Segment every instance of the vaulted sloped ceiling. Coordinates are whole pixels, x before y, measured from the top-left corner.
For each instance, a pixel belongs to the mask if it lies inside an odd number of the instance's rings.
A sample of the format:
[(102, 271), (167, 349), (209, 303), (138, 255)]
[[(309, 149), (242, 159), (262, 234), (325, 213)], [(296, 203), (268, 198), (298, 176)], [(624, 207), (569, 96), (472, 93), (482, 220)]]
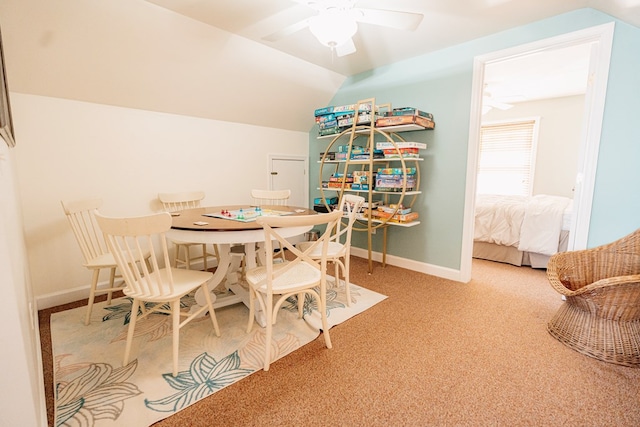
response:
[(107, 0), (1, 0), (0, 17), (10, 91), (140, 109), (307, 132), (313, 125), (312, 110), (327, 104), (348, 76), (413, 56), (444, 48), (493, 33), (582, 7), (592, 7), (635, 25), (640, 25), (640, 0), (386, 0), (359, 0), (356, 4), (361, 7), (399, 10), (423, 13), (424, 19), (416, 31), (409, 32), (362, 24), (354, 38), (357, 53), (337, 58), (305, 30), (275, 42), (264, 41), (263, 36), (311, 13), (303, 0)]
[[(411, 57), (441, 49), (581, 8), (592, 8), (621, 19), (633, 25), (640, 26), (640, 0), (271, 0), (267, 1), (245, 0), (145, 0), (151, 3), (241, 36), (347, 76), (356, 74)], [(360, 22), (354, 40), (356, 52), (347, 56), (338, 58), (316, 40), (306, 26), (291, 34), (273, 41), (266, 36), (309, 18), (317, 13), (312, 7), (344, 5), (354, 3), (355, 8), (387, 10), (423, 14), (422, 20), (415, 30), (409, 31), (382, 25)], [(380, 21), (390, 23), (392, 18)]]
[(268, 47), (141, 0), (1, 0), (0, 5), (0, 19), (10, 91), (118, 106), (308, 132), (314, 124), (313, 110), (328, 103), (346, 77)]

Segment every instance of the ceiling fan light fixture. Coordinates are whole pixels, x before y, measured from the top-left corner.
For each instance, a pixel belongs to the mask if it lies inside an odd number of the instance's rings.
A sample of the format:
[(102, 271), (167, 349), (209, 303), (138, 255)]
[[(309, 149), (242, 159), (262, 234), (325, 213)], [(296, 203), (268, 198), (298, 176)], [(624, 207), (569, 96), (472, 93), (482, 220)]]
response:
[(320, 43), (330, 48), (334, 48), (342, 45), (351, 39), (357, 31), (357, 24), (354, 18), (347, 13), (342, 11), (338, 12), (324, 12), (312, 17), (309, 21), (309, 29), (313, 35), (317, 38)]

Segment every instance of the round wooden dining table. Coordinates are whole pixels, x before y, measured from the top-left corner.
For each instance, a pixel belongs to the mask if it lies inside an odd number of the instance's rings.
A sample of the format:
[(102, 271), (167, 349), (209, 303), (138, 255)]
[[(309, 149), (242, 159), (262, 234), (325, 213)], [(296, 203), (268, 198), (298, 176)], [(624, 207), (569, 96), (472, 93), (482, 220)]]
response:
[[(256, 206), (244, 205), (233, 205), (195, 208), (172, 213), (172, 228), (166, 233), (168, 238), (172, 240), (217, 245), (219, 254), (218, 265), (208, 285), (209, 290), (215, 302), (214, 309), (241, 302), (249, 305), (249, 296), (247, 291), (240, 282), (241, 278), (238, 270), (239, 262), (231, 264), (234, 257), (231, 250), (232, 245), (244, 244), (245, 265), (247, 269), (253, 268), (260, 262), (264, 262), (265, 254), (260, 250), (256, 251), (256, 243), (259, 249), (263, 247), (265, 235), (261, 226), (251, 219), (240, 220), (229, 218), (220, 218), (224, 212), (236, 213), (241, 209), (246, 212), (253, 212)], [(262, 215), (316, 215), (316, 212), (307, 208), (288, 206), (261, 206)], [(278, 231), (285, 237), (293, 237), (302, 235), (311, 229), (309, 227), (283, 227)], [(232, 294), (217, 299), (212, 291), (221, 284), (226, 279), (225, 286)], [(199, 289), (194, 296), (198, 307), (207, 304), (203, 292)], [(256, 318), (259, 323), (264, 326), (263, 314), (256, 309)]]

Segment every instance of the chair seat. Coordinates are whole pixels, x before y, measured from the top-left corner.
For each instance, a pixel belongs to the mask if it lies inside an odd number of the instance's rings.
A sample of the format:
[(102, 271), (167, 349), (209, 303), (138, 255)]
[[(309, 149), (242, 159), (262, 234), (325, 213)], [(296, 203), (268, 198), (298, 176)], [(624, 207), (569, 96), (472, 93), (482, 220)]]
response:
[[(275, 278), (272, 285), (274, 292), (294, 292), (300, 288), (307, 288), (315, 283), (318, 283), (321, 279), (321, 272), (316, 268), (306, 263), (302, 262)], [(267, 269), (264, 265), (250, 270), (246, 274), (246, 278), (248, 282), (255, 285), (263, 282), (262, 286), (255, 288), (256, 291), (263, 293), (267, 292), (266, 278), (267, 280)], [(273, 265), (274, 272), (285, 267), (288, 262), (275, 264)]]
[(196, 243), (187, 241), (183, 241), (179, 240), (171, 239), (171, 242), (175, 244), (184, 245), (202, 245), (202, 243)]
[(117, 266), (116, 262), (113, 256), (110, 252), (107, 252), (89, 260), (83, 265), (87, 268), (91, 269), (102, 268), (111, 268)]
[[(187, 294), (202, 283), (211, 279), (213, 273), (195, 270), (191, 270), (171, 268), (174, 284), (173, 283), (174, 290), (170, 293), (168, 275), (168, 270), (165, 268), (159, 270), (162, 282), (159, 289), (162, 289), (162, 293), (156, 293), (153, 295), (131, 292), (128, 288), (123, 292), (128, 296), (151, 302), (164, 302), (168, 300), (181, 297)], [(150, 279), (153, 287), (157, 289), (158, 285), (151, 275)], [(215, 295), (211, 293), (212, 302), (215, 301)], [(147, 287), (144, 284), (142, 288)]]
[[(327, 258), (336, 258), (344, 255), (346, 248), (342, 243), (332, 241), (328, 243)], [(322, 247), (316, 247), (310, 252), (310, 256), (317, 258), (322, 256)], [(296, 245), (303, 251), (304, 251), (310, 246), (312, 242), (301, 242)]]

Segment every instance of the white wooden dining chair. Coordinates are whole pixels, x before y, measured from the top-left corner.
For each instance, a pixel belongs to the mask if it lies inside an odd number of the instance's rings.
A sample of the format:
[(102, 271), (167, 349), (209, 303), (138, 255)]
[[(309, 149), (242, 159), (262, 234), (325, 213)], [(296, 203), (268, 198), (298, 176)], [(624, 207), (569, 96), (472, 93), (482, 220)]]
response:
[[(251, 192), (252, 204), (256, 206), (282, 206), (287, 205), (292, 191), (288, 189), (280, 190), (270, 190), (252, 189)], [(278, 253), (278, 258), (283, 261), (287, 258), (284, 250), (279, 244), (274, 248)]]
[[(264, 370), (268, 371), (271, 361), (271, 352), (273, 333), (273, 325), (276, 320), (278, 311), (286, 299), (292, 296), (297, 296), (298, 310), (299, 316), (302, 317), (304, 308), (305, 294), (310, 294), (317, 302), (317, 308), (322, 318), (322, 329), (327, 349), (331, 347), (326, 308), (326, 274), (327, 252), (331, 235), (342, 215), (338, 210), (327, 214), (295, 216), (269, 216), (259, 217), (256, 221), (264, 229), (267, 261), (265, 265), (246, 271), (246, 277), (250, 290), (249, 307), (250, 311), (247, 332), (251, 331), (254, 321), (256, 299), (265, 315), (266, 331), (264, 361)], [(278, 227), (318, 226), (326, 226), (324, 233), (304, 250), (298, 249), (279, 234)], [(294, 258), (282, 263), (273, 263), (273, 240), (289, 250)], [(311, 253), (317, 250), (322, 254), (320, 258), (311, 257)]]
[[(339, 209), (346, 218), (346, 225), (340, 221), (335, 229), (335, 233), (331, 236), (326, 260), (334, 265), (334, 278), (336, 288), (340, 285), (341, 277), (344, 284), (347, 306), (351, 306), (350, 281), (349, 275), (350, 265), (350, 260), (351, 238), (353, 226), (358, 216), (365, 201), (364, 197), (350, 194), (344, 194), (339, 205)], [(318, 259), (323, 255), (317, 246), (316, 250), (311, 252), (311, 256)], [(301, 242), (296, 245), (302, 250), (305, 250), (312, 242)]]
[[(92, 271), (92, 276), (85, 320), (87, 326), (90, 322), (91, 314), (96, 295), (107, 293), (107, 305), (111, 304), (113, 292), (124, 290), (123, 284), (115, 285), (116, 278), (121, 277), (116, 274), (117, 265), (114, 258), (108, 249), (102, 233), (95, 219), (95, 212), (103, 205), (100, 198), (69, 201), (61, 201), (62, 207), (67, 218), (84, 259), (83, 266)], [(104, 269), (110, 271), (108, 286), (98, 288), (99, 272)]]
[[(124, 294), (133, 299), (123, 363), (128, 364), (135, 330), (137, 322), (153, 313), (171, 314), (172, 324), (173, 376), (178, 374), (179, 338), (179, 330), (196, 317), (208, 312), (216, 335), (220, 337), (220, 333), (212, 302), (215, 298), (206, 286), (213, 276), (211, 272), (175, 268), (171, 267), (167, 242), (165, 234), (171, 227), (172, 219), (170, 213), (164, 212), (145, 216), (125, 218), (109, 218), (96, 213), (96, 219), (104, 233), (106, 242), (121, 272), (125, 282)], [(192, 312), (181, 312), (180, 307), (180, 299), (198, 288), (202, 288), (207, 304)], [(150, 251), (150, 266), (140, 262), (146, 250)], [(147, 306), (148, 302), (154, 306)]]
[(291, 190), (287, 189), (281, 190), (271, 190), (251, 189), (251, 196), (253, 205), (259, 206), (270, 205), (274, 205), (278, 206), (287, 205), (289, 199), (291, 195)]
[[(219, 258), (218, 248), (214, 245), (214, 253), (208, 252), (206, 244), (172, 240), (175, 247), (174, 267), (184, 266), (188, 270), (194, 262), (202, 261), (205, 272), (209, 267), (208, 261), (212, 260), (216, 266)], [(201, 206), (201, 202), (205, 197), (204, 191), (194, 191), (192, 192), (158, 193), (158, 199), (162, 204), (165, 211), (174, 214), (179, 214), (179, 212), (186, 209), (197, 208)], [(193, 254), (191, 249), (194, 247), (200, 247), (200, 254)]]

